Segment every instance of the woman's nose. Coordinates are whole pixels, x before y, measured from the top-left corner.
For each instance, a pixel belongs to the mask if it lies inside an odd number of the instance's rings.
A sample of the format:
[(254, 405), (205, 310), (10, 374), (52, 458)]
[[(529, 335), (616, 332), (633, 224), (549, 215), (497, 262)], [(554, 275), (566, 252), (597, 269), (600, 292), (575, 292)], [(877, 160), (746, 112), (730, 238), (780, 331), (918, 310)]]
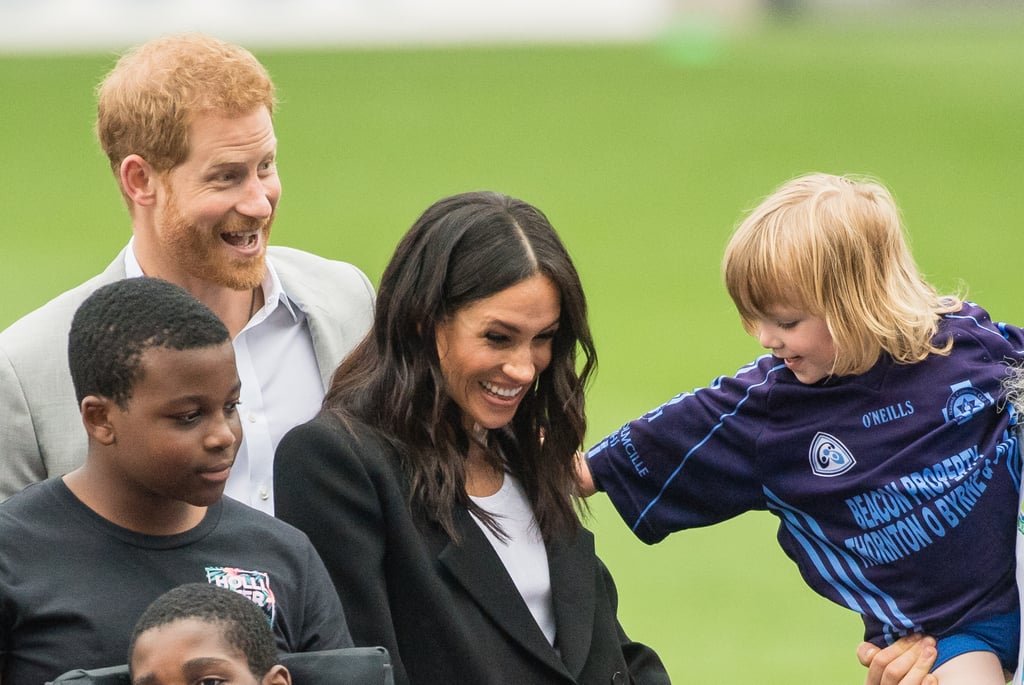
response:
[(524, 346), (520, 349), (516, 350), (503, 366), (503, 372), (511, 379), (524, 385), (532, 382), (535, 376), (536, 370), (536, 365), (532, 354), (532, 350), (528, 346)]

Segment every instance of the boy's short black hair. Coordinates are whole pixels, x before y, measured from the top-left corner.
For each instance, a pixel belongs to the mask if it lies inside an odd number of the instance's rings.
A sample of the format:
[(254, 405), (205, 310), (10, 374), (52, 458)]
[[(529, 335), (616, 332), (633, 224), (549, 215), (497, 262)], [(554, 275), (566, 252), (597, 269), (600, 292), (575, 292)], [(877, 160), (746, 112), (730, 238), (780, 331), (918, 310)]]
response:
[(73, 318), (69, 334), (68, 355), (70, 370), (78, 402), (88, 395), (102, 396), (112, 400), (125, 410), (135, 383), (139, 380), (141, 355), (149, 348), (160, 347), (181, 350), (201, 348), (220, 344), (231, 339), (228, 330), (215, 314), (183, 288), (164, 280), (147, 277), (126, 279), (102, 286), (94, 292), (80, 305)]
[(128, 661), (130, 665), (137, 638), (145, 631), (166, 625), (178, 620), (196, 619), (212, 624), (220, 633), (226, 643), (246, 656), (250, 672), (258, 679), (266, 675), (278, 661), (274, 637), (265, 614), (254, 602), (237, 592), (207, 583), (189, 583), (177, 587), (165, 593), (152, 602), (139, 618), (132, 632), (129, 644)]

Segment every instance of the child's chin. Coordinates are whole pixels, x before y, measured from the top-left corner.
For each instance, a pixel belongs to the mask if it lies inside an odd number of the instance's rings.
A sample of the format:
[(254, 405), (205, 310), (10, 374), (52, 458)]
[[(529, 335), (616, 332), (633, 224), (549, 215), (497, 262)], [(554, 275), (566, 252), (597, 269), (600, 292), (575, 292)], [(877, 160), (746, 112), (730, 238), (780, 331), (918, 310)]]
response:
[(197, 507), (207, 507), (212, 505), (219, 501), (223, 496), (224, 485), (217, 488), (209, 489), (201, 493), (193, 493), (190, 497), (184, 498), (187, 503)]

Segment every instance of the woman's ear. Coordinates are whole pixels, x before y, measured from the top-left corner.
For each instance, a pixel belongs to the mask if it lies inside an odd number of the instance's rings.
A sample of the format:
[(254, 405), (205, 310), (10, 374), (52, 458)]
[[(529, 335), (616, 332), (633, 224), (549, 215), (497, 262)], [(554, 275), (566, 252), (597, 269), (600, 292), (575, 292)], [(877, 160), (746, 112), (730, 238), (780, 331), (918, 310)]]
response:
[(114, 427), (110, 419), (110, 413), (114, 403), (110, 399), (94, 395), (88, 395), (81, 401), (80, 408), (82, 422), (90, 438), (104, 445), (114, 444), (116, 438)]
[(279, 664), (272, 667), (263, 678), (260, 685), (291, 685), (291, 679), (290, 674), (285, 666)]

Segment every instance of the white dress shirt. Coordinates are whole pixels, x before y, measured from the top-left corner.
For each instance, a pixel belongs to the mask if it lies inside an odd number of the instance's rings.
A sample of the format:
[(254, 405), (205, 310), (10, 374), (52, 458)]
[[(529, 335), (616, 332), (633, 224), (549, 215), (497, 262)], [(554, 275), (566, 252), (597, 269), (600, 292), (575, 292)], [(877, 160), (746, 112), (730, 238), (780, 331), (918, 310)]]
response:
[[(241, 387), (239, 411), (243, 432), (243, 439), (225, 489), (226, 495), (273, 515), (273, 456), (279, 441), (289, 429), (312, 418), (320, 408), (325, 392), (305, 314), (289, 300), (269, 258), (266, 273), (261, 285), (265, 302), (233, 341)], [(133, 249), (125, 251), (125, 268), (127, 277), (144, 276)]]

